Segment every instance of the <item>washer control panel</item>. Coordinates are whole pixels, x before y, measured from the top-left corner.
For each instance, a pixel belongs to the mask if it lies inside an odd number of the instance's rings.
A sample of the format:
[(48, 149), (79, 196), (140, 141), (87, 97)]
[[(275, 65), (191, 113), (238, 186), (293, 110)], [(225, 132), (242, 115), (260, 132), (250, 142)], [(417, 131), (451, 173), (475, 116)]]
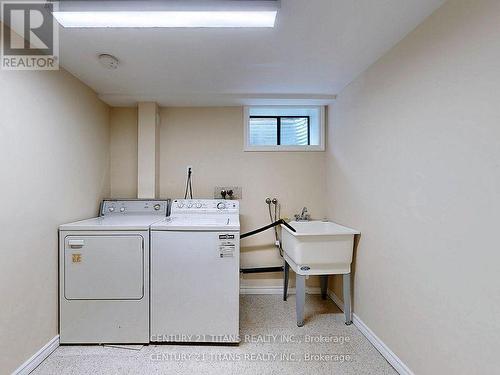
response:
[(145, 214), (152, 215), (167, 216), (169, 204), (169, 200), (105, 200), (101, 203), (100, 216), (121, 215), (128, 215), (126, 214), (134, 215)]
[(228, 214), (239, 214), (239, 202), (235, 200), (208, 200), (198, 199), (177, 199), (172, 202), (171, 213), (172, 215), (177, 214), (217, 214), (221, 213)]

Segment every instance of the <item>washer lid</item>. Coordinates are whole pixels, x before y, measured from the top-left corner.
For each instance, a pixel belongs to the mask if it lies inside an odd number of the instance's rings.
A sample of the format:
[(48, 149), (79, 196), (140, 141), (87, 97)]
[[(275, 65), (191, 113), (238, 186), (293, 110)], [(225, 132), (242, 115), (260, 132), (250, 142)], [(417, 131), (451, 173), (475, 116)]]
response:
[(97, 231), (142, 230), (148, 230), (151, 224), (162, 219), (162, 217), (157, 215), (130, 215), (126, 216), (109, 216), (94, 218), (76, 222), (60, 225), (59, 230), (76, 231)]
[(172, 216), (164, 219), (151, 225), (151, 230), (156, 231), (177, 231), (181, 230), (186, 231), (240, 231), (239, 215), (181, 215), (179, 216)]

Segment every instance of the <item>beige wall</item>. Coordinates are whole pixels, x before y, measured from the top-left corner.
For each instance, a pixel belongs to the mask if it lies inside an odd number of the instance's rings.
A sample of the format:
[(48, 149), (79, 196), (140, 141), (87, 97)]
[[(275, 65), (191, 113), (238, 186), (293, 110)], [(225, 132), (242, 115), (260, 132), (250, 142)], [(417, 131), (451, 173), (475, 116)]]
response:
[(110, 163), (111, 169), (110, 173), (111, 177), (111, 196), (114, 198), (137, 198), (138, 164), (138, 128), (137, 124), (138, 114), (137, 108), (112, 108), (110, 114), (111, 139), (110, 146), (110, 152), (111, 158)]
[[(242, 187), (241, 213), (242, 231), (250, 230), (270, 223), (265, 201), (266, 197), (276, 197), (282, 202), (282, 216), (291, 216), (306, 205), (315, 218), (323, 218), (326, 214), (323, 199), (325, 194), (324, 159), (325, 152), (243, 152), (243, 109), (239, 106), (225, 108), (162, 108), (160, 112), (161, 121), (160, 136), (160, 197), (180, 198), (184, 197), (186, 166), (193, 165), (193, 185), (195, 198), (213, 198), (214, 186), (229, 185)], [(271, 230), (259, 236), (242, 242), (242, 266), (254, 266), (281, 265), (282, 261), (273, 245), (273, 235)], [(263, 285), (268, 286), (281, 285), (281, 274), (268, 274), (248, 277), (242, 285)], [(117, 109), (112, 110), (112, 124), (118, 117), (123, 124), (138, 120), (131, 109)], [(117, 197), (115, 193), (117, 185), (127, 183), (119, 188), (127, 192), (133, 191), (132, 179), (125, 181), (112, 170), (113, 194)], [(130, 142), (137, 138), (136, 131), (127, 125), (124, 129), (113, 127), (112, 146), (115, 141), (115, 136), (126, 128)], [(131, 174), (136, 165), (136, 161), (128, 162), (129, 168), (127, 172), (122, 171), (123, 175)], [(121, 158), (118, 154), (112, 154), (112, 166), (116, 163), (115, 158)], [(126, 152), (127, 158), (131, 157), (131, 153)]]
[(18, 72), (0, 70), (0, 168), (1, 174), (0, 197), (1, 201), (0, 222), (2, 235), (0, 241), (0, 294), (1, 298), (0, 321), (0, 373), (5, 374), (14, 370), (35, 353), (58, 333), (58, 258), (57, 229), (59, 224), (96, 215), (100, 198), (109, 194), (109, 120), (108, 107), (98, 100), (94, 92), (63, 70), (55, 72)]
[(153, 199), (159, 195), (159, 108), (156, 102), (142, 102), (138, 104), (138, 161), (138, 198), (143, 199)]
[(500, 107), (498, 103), (500, 83), (500, 2), (493, 0), (451, 0), (340, 94), (332, 110), (330, 145), (327, 158), (330, 216), (340, 222), (361, 229), (362, 237), (357, 251), (354, 299), (356, 314), (417, 374), (486, 374), (499, 373), (500, 316), (499, 247), (494, 236), (498, 231), (500, 198)]

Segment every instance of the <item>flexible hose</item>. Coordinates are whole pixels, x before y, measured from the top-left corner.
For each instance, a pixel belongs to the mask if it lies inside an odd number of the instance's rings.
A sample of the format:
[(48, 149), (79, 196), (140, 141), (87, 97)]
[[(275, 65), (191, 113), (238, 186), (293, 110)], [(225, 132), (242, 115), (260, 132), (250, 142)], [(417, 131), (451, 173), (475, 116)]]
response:
[[(276, 220), (275, 216), (274, 218), (273, 218), (271, 206), (271, 203), (268, 204), (268, 209), (271, 223), (275, 222)], [(275, 227), (274, 229), (275, 234), (275, 238), (277, 241), (277, 231)]]
[[(282, 220), (281, 217), (281, 206), (279, 202), (277, 202), (275, 208), (275, 220)], [(277, 227), (275, 227), (276, 233), (276, 241), (280, 244), (277, 246), (281, 257), (283, 257), (283, 250), (281, 244), (281, 240), (279, 236)]]
[(188, 195), (188, 190), (190, 194), (190, 199), (193, 199), (192, 186), (192, 180), (191, 178), (192, 172), (190, 168), (188, 171), (188, 176), (186, 182), (186, 186), (184, 199), (187, 199)]
[[(278, 211), (280, 211), (280, 208), (278, 208), (279, 204), (276, 200), (276, 203), (274, 203), (274, 218), (273, 218), (271, 206), (271, 202), (268, 203), (268, 209), (271, 222), (272, 223), (273, 223), (281, 219), (278, 215)], [(278, 249), (281, 257), (283, 257), (283, 251), (281, 247), (281, 242), (278, 234), (278, 230), (277, 227), (274, 227), (275, 241), (277, 243), (279, 243), (279, 245), (275, 245)]]

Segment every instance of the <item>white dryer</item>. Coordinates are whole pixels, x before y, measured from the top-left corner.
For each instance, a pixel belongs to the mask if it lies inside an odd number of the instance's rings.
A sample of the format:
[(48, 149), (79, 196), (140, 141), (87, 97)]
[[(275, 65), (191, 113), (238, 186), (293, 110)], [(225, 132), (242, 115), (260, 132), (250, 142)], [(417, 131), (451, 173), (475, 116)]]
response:
[(62, 344), (149, 343), (149, 257), (150, 253), (149, 230), (151, 224), (166, 217), (169, 207), (169, 200), (106, 200), (101, 204), (100, 217), (59, 226), (59, 256), (60, 284), (59, 289), (60, 311), (60, 340)]
[(235, 201), (207, 200), (176, 200), (172, 202), (171, 216), (151, 226), (151, 342), (239, 343), (239, 272), (240, 252), (239, 239), (240, 235), (239, 202)]

